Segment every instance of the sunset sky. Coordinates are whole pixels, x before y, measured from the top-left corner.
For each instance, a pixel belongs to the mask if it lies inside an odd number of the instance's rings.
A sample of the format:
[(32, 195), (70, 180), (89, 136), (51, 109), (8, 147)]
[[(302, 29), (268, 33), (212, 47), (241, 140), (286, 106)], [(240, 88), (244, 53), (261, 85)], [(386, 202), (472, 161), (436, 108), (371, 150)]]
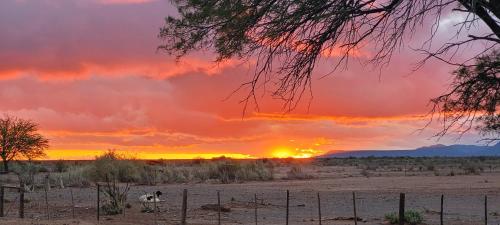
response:
[[(428, 29), (418, 32), (410, 43), (395, 54), (390, 64), (381, 69), (367, 66), (362, 61), (370, 56), (370, 45), (349, 63), (347, 70), (334, 73), (324, 78), (319, 78), (331, 70), (335, 56), (320, 61), (313, 77), (313, 97), (308, 108), (309, 96), (291, 113), (283, 114), (281, 101), (270, 98), (269, 94), (259, 95), (260, 112), (251, 105), (243, 118), (243, 105), (238, 103), (246, 92), (240, 92), (226, 99), (240, 84), (250, 79), (253, 71), (252, 60), (245, 62), (236, 59), (217, 64), (213, 63), (215, 58), (210, 49), (190, 54), (178, 62), (166, 54), (155, 50), (162, 42), (156, 37), (165, 17), (176, 13), (169, 0), (1, 0), (0, 8), (0, 113), (30, 119), (40, 124), (41, 132), (51, 140), (47, 159), (87, 159), (107, 149), (115, 149), (140, 158), (192, 158), (224, 155), (234, 157), (305, 157), (335, 150), (374, 149), (408, 149), (426, 145), (463, 143), (473, 144), (479, 139), (475, 132), (468, 133), (459, 140), (453, 135), (437, 140), (431, 137), (440, 127), (436, 123), (421, 132), (416, 132), (429, 121), (424, 115), (429, 111), (428, 100), (444, 92), (449, 84), (453, 67), (432, 61), (416, 72), (411, 71), (423, 56), (409, 48), (417, 46), (428, 38)], [(448, 25), (459, 19), (459, 15), (446, 14), (441, 20), (443, 26), (438, 30), (436, 42), (447, 40), (455, 30)], [(470, 50), (465, 49), (458, 54), (464, 54)]]

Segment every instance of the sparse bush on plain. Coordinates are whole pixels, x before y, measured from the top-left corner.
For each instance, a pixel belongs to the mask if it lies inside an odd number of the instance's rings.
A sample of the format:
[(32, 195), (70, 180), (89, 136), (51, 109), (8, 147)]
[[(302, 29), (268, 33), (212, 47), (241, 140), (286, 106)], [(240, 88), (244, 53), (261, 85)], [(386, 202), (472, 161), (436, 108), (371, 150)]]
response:
[(367, 169), (362, 169), (360, 173), (361, 175), (365, 177), (369, 177), (370, 175), (370, 174)]
[(287, 179), (310, 179), (314, 177), (310, 174), (304, 171), (304, 169), (299, 165), (293, 165), (287, 173)]
[(429, 171), (435, 171), (435, 167), (434, 164), (430, 163), (429, 162), (426, 166), (426, 169)]
[[(404, 222), (411, 225), (417, 225), (422, 224), (424, 219), (420, 212), (412, 210), (409, 210), (405, 212), (404, 217)], [(399, 216), (397, 213), (393, 212), (385, 215), (385, 219), (391, 224), (399, 224)]]
[(54, 172), (60, 172), (58, 173), (66, 172), (68, 168), (68, 167), (67, 163), (63, 160), (57, 160), (54, 165)]
[(19, 183), (25, 185), (29, 190), (33, 190), (35, 185), (35, 176), (42, 167), (29, 161), (30, 162), (17, 162), (13, 164), (11, 170), (17, 175)]
[(173, 164), (148, 165), (141, 161), (127, 159), (113, 151), (110, 151), (98, 157), (91, 163), (87, 165), (71, 167), (64, 173), (63, 177), (65, 184), (72, 186), (86, 186), (92, 182), (101, 182), (106, 181), (106, 177), (125, 183), (135, 183), (145, 185), (152, 185), (158, 183), (176, 183), (199, 182), (214, 181), (222, 183), (228, 183), (248, 181), (270, 180), (274, 179), (274, 169), (272, 164), (261, 161), (241, 161), (229, 159), (207, 160), (200, 160), (199, 163), (189, 165)]
[(480, 174), (483, 170), (483, 169), (479, 164), (479, 163), (468, 161), (466, 161), (461, 164), (461, 167), (466, 175), (480, 175)]
[(69, 167), (67, 171), (61, 175), (63, 181), (66, 186), (77, 187), (88, 187), (91, 185), (92, 181), (91, 182), (90, 177), (89, 173), (91, 171), (89, 167), (92, 165), (83, 165), (81, 166), (75, 166)]
[(176, 183), (197, 182), (216, 181), (222, 183), (227, 183), (262, 180), (272, 180), (274, 176), (273, 168), (261, 162), (245, 162), (229, 160), (218, 160), (216, 161), (208, 161), (186, 167), (187, 166), (178, 166), (166, 165), (159, 169), (159, 180), (164, 183)]
[(107, 180), (105, 185), (103, 186), (104, 190), (103, 191), (106, 198), (106, 202), (101, 206), (102, 211), (107, 215), (112, 215), (121, 214), (126, 206), (126, 202), (128, 193), (130, 189), (128, 182), (124, 187), (120, 188), (120, 187), (116, 182), (116, 180), (110, 181), (112, 180)]
[(139, 182), (142, 180), (140, 178), (142, 166), (140, 162), (134, 160), (128, 159), (114, 151), (110, 150), (102, 155), (97, 157), (88, 168), (87, 174), (91, 180), (97, 182), (101, 181), (105, 181), (109, 178), (110, 179), (115, 179), (120, 182)]

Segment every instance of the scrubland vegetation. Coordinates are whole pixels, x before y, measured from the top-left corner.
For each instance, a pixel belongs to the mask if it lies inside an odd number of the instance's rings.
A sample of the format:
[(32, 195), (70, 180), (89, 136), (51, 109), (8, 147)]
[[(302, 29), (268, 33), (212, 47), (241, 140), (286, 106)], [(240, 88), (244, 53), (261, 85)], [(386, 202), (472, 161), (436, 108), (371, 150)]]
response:
[[(239, 160), (227, 158), (184, 160), (156, 160), (152, 161), (138, 160), (121, 155), (114, 151), (110, 151), (90, 161), (24, 161), (12, 162), (12, 170), (18, 177), (18, 182), (11, 180), (10, 184), (21, 182), (31, 188), (42, 187), (47, 181), (54, 186), (62, 186), (85, 187), (90, 186), (97, 182), (105, 182), (110, 180), (122, 183), (131, 183), (141, 185), (148, 185), (182, 183), (237, 183), (251, 181), (267, 181), (275, 179), (282, 179), (291, 180), (321, 178), (326, 173), (336, 176), (347, 170), (346, 176), (376, 177), (381, 176), (445, 176), (478, 175), (482, 173), (496, 171), (500, 165), (500, 158), (490, 157), (456, 158), (345, 158), (319, 159), (271, 159)], [(315, 170), (321, 171), (321, 168), (339, 168), (335, 170), (327, 171), (322, 175)]]
[(36, 178), (35, 174), (42, 173), (50, 174), (48, 178), (52, 184), (57, 184), (61, 183), (67, 186), (85, 187), (91, 185), (96, 182), (106, 182), (110, 180), (125, 183), (133, 183), (141, 185), (149, 185), (175, 183), (204, 182), (219, 183), (230, 183), (248, 181), (261, 181), (272, 180), (274, 177), (274, 162), (266, 160), (255, 160), (247, 161), (235, 160), (227, 158), (219, 158), (210, 160), (170, 161), (161, 160), (153, 161), (146, 161), (127, 158), (113, 151), (109, 151), (92, 161), (58, 161), (50, 163), (38, 162), (18, 162), (13, 165), (13, 170), (18, 176), (20, 181), (27, 185), (40, 185), (44, 183), (45, 176)]
[(321, 166), (355, 167), (359, 170), (359, 174), (366, 177), (375, 176), (384, 176), (403, 173), (403, 175), (408, 176), (424, 175), (443, 176), (468, 175), (479, 175), (484, 172), (492, 172), (500, 168), (500, 158), (496, 157), (476, 157), (458, 158), (436, 157), (423, 157), (419, 158), (401, 157), (395, 158), (383, 157), (379, 158), (371, 157), (365, 158), (345, 158), (319, 159), (315, 162)]
[[(397, 194), (411, 190), (409, 197), (412, 201), (424, 199), (417, 205), (406, 212), (404, 220), (408, 224), (429, 224), (428, 220), (435, 220), (436, 209), (431, 205), (439, 201), (439, 194), (444, 193), (449, 198), (481, 199), (484, 189), (497, 185), (500, 163), (500, 158), (490, 157), (450, 158), (378, 158), (286, 159), (233, 159), (227, 158), (184, 160), (140, 160), (126, 157), (114, 151), (110, 151), (92, 160), (84, 161), (19, 161), (11, 163), (12, 173), (0, 177), (0, 183), (14, 185), (24, 184), (31, 197), (39, 195), (43, 197), (46, 190), (66, 196), (66, 206), (70, 204), (68, 190), (73, 190), (78, 197), (80, 203), (93, 204), (96, 200), (88, 197), (95, 194), (95, 187), (98, 182), (102, 192), (100, 209), (103, 215), (108, 215), (142, 213), (142, 207), (137, 199), (143, 194), (158, 190), (165, 191), (165, 196), (162, 200), (169, 199), (167, 205), (175, 203), (177, 212), (181, 201), (178, 196), (179, 190), (187, 187), (192, 194), (193, 210), (199, 210), (202, 204), (212, 201), (216, 192), (223, 190), (224, 202), (236, 210), (242, 206), (247, 206), (254, 198), (253, 193), (257, 193), (268, 208), (262, 211), (274, 216), (280, 213), (282, 208), (276, 207), (275, 212), (273, 207), (283, 204), (285, 190), (291, 189), (293, 203), (308, 208), (315, 207), (315, 196), (310, 193), (319, 191), (325, 199), (333, 199), (334, 204), (325, 203), (325, 207), (336, 207), (333, 212), (344, 212), (339, 218), (349, 218), (350, 211), (343, 209), (350, 207), (351, 200), (342, 197), (354, 190), (359, 194), (360, 204), (385, 208), (360, 212), (364, 219), (382, 221), (386, 224), (397, 224), (399, 220), (398, 215), (393, 213), (393, 207), (397, 205)], [(480, 193), (462, 193), (463, 187), (475, 186)], [(38, 203), (30, 206), (32, 210), (39, 210), (38, 204), (44, 198), (39, 198)], [(436, 196), (430, 196), (427, 190), (435, 188)], [(468, 180), (468, 183), (461, 186), (462, 180)], [(219, 184), (237, 183), (233, 185), (219, 185)], [(89, 210), (88, 215), (92, 216), (93, 211)], [(458, 176), (470, 176), (465, 179)], [(10, 202), (16, 202), (11, 197)], [(78, 187), (70, 189), (66, 187)], [(211, 193), (205, 193), (206, 189)]]

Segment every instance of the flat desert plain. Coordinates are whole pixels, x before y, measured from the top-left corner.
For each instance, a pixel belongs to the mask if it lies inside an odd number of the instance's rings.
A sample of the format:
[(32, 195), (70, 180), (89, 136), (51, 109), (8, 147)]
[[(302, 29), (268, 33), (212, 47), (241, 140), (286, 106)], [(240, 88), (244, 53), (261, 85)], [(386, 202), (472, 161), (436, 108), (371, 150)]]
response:
[[(368, 173), (355, 166), (306, 165), (303, 170), (311, 175), (306, 179), (294, 180), (286, 178), (287, 166), (276, 167), (275, 179), (271, 181), (254, 181), (226, 184), (205, 182), (201, 183), (169, 184), (159, 184), (154, 186), (132, 185), (128, 194), (128, 205), (124, 214), (114, 215), (101, 215), (98, 222), (96, 216), (96, 188), (92, 186), (83, 188), (79, 187), (52, 188), (47, 194), (48, 205), (45, 201), (45, 193), (44, 189), (26, 193), (25, 219), (18, 219), (18, 194), (12, 191), (6, 191), (5, 209), (8, 216), (0, 219), (0, 224), (31, 224), (35, 225), (64, 224), (142, 224), (146, 225), (163, 224), (179, 224), (181, 216), (182, 193), (184, 188), (188, 190), (187, 209), (187, 223), (199, 225), (208, 224), (218, 224), (218, 211), (202, 209), (202, 205), (217, 204), (217, 191), (220, 192), (221, 204), (230, 211), (221, 213), (221, 224), (255, 224), (255, 205), (257, 205), (257, 224), (281, 225), (286, 223), (286, 190), (289, 190), (289, 225), (319, 224), (318, 205), (318, 192), (321, 200), (321, 224), (326, 225), (354, 224), (352, 192), (356, 194), (357, 215), (360, 219), (357, 224), (390, 224), (384, 218), (386, 214), (398, 211), (400, 193), (406, 193), (406, 210), (418, 211), (424, 217), (424, 224), (440, 224), (440, 207), (441, 195), (444, 195), (444, 224), (461, 225), (475, 225), (484, 224), (484, 206), (485, 194), (488, 199), (488, 224), (500, 224), (500, 173), (495, 170), (484, 171), (478, 175), (459, 174), (455, 175), (438, 175), (432, 172), (405, 172), (401, 171), (393, 172), (375, 169)], [(158, 204), (158, 214), (141, 212), (144, 206), (139, 200), (139, 196), (148, 193), (152, 193), (158, 190), (163, 193)], [(73, 191), (73, 204), (70, 198)]]

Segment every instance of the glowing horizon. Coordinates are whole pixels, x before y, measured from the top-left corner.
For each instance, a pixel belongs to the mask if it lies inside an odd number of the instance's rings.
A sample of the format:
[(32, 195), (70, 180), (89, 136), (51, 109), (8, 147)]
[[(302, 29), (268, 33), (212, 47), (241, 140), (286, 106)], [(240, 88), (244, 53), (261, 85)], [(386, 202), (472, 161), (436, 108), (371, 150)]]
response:
[[(211, 159), (215, 158), (224, 157), (236, 159), (252, 159), (257, 158), (249, 155), (228, 153), (212, 153), (192, 154), (170, 153), (164, 153), (142, 152), (136, 153), (125, 151), (116, 150), (116, 152), (122, 155), (127, 158), (134, 159), (147, 160), (166, 159), (164, 160), (179, 159)], [(91, 160), (107, 152), (109, 150), (52, 150), (47, 151), (46, 157), (41, 158), (38, 160), (61, 160), (59, 159), (68, 160)]]

